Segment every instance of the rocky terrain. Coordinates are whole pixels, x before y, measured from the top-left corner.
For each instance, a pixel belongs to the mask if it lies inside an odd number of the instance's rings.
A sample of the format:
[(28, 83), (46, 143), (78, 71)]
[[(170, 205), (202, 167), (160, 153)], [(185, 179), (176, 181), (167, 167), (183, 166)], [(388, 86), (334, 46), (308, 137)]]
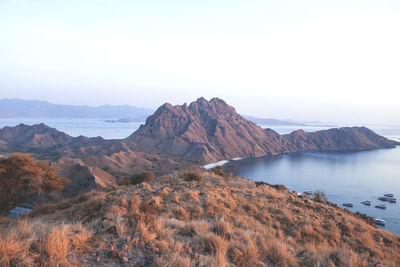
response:
[(185, 173), (177, 172), (160, 177), (155, 180), (128, 187), (124, 186), (106, 191), (94, 191), (77, 197), (38, 207), (29, 217), (12, 224), (5, 218), (0, 219), (0, 266), (146, 266), (179, 267), (202, 266), (353, 266), (400, 266), (400, 236), (375, 228), (369, 217), (360, 216), (320, 200), (306, 197), (300, 198), (295, 192), (291, 193), (283, 186), (273, 186), (263, 183), (258, 183), (239, 177), (220, 176), (213, 173), (190, 171)]

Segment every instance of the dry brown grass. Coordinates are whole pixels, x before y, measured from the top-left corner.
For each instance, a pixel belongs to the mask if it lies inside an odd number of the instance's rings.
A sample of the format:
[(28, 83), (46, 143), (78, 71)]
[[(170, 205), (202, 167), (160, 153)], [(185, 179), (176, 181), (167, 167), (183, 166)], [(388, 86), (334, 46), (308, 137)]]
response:
[(182, 174), (182, 176), (183, 180), (188, 181), (194, 181), (201, 182), (203, 177), (200, 171), (187, 171)]
[(400, 237), (374, 227), (349, 212), (326, 203), (319, 203), (311, 199), (302, 199), (282, 188), (263, 185), (256, 186), (254, 182), (238, 177), (227, 178), (202, 172), (202, 183), (183, 180), (180, 172), (148, 182), (108, 192), (90, 193), (77, 199), (52, 205), (38, 210), (32, 218), (10, 223), (7, 219), (0, 223), (0, 265), (54, 265), (103, 265), (124, 266), (124, 256), (132, 266), (141, 266), (152, 263), (158, 266), (376, 266), (400, 266)]
[(2, 235), (0, 238), (0, 266), (43, 266), (47, 265), (51, 266), (68, 265), (77, 264), (75, 256), (77, 254), (84, 255), (92, 249), (88, 243), (92, 236), (90, 232), (80, 224), (63, 224), (59, 225), (49, 224), (43, 221), (23, 219), (15, 222), (17, 224), (5, 226), (2, 230)]
[(68, 238), (69, 232), (68, 234), (69, 228), (65, 225), (60, 226), (52, 228), (49, 233), (47, 237), (43, 242), (43, 249), (47, 254), (50, 262), (65, 263), (67, 262), (67, 256), (69, 252), (69, 247), (70, 243)]
[(21, 238), (18, 233), (14, 232), (10, 232), (5, 236), (0, 238), (0, 265), (2, 266), (21, 265), (25, 265), (30, 266), (34, 261), (34, 255), (29, 255), (29, 249), (31, 245), (32, 240)]

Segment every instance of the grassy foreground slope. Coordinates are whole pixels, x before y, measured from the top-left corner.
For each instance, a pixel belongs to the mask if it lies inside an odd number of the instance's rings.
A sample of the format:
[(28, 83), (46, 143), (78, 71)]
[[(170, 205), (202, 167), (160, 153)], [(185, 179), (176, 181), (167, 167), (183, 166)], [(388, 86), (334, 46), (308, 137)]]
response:
[(345, 210), (309, 199), (302, 199), (284, 189), (262, 184), (257, 186), (255, 182), (239, 177), (228, 178), (204, 172), (201, 181), (184, 181), (195, 177), (179, 172), (147, 182), (107, 192), (92, 192), (83, 196), (39, 208), (28, 218), (9, 225), (5, 218), (0, 225), (0, 265), (44, 266), (69, 265), (90, 266), (96, 265), (121, 266), (394, 266), (400, 266), (400, 236), (378, 229)]

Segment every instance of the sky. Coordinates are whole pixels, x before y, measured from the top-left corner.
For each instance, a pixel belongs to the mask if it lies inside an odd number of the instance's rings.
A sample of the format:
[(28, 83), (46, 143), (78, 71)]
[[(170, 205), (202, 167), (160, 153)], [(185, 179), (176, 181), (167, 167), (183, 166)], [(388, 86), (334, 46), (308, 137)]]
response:
[(400, 1), (372, 0), (301, 1), (295, 0), (265, 1), (243, 0), (162, 1), (158, 0), (139, 1), (131, 0), (54, 1), (46, 0), (0, 0), (0, 98), (39, 99), (61, 104), (126, 104), (154, 108), (166, 102), (177, 104), (189, 103), (199, 97), (220, 97), (237, 109), (239, 113), (269, 118), (360, 124), (374, 123), (400, 125)]

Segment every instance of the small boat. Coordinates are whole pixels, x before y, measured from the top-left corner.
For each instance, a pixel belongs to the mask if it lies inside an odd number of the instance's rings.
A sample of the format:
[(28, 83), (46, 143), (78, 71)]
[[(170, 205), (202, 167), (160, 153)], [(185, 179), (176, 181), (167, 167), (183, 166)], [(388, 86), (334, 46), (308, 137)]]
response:
[(385, 197), (393, 198), (395, 196), (392, 194), (384, 194)]
[(367, 200), (363, 201), (361, 203), (368, 206), (371, 206), (371, 201)]
[(392, 198), (388, 200), (390, 201), (388, 202), (392, 203), (396, 203), (397, 202), (396, 198)]
[(385, 220), (384, 220), (380, 218), (375, 218), (375, 222), (378, 226), (379, 225), (385, 226), (385, 222), (386, 224)]
[(379, 197), (378, 199), (382, 201), (389, 201), (389, 198), (387, 197)]
[(313, 193), (313, 191), (311, 190), (307, 190), (303, 193), (306, 195), (312, 195)]
[(386, 209), (386, 205), (382, 204), (381, 205), (377, 205), (374, 207), (381, 209)]
[(349, 207), (353, 207), (353, 204), (351, 203), (343, 203), (343, 206)]

